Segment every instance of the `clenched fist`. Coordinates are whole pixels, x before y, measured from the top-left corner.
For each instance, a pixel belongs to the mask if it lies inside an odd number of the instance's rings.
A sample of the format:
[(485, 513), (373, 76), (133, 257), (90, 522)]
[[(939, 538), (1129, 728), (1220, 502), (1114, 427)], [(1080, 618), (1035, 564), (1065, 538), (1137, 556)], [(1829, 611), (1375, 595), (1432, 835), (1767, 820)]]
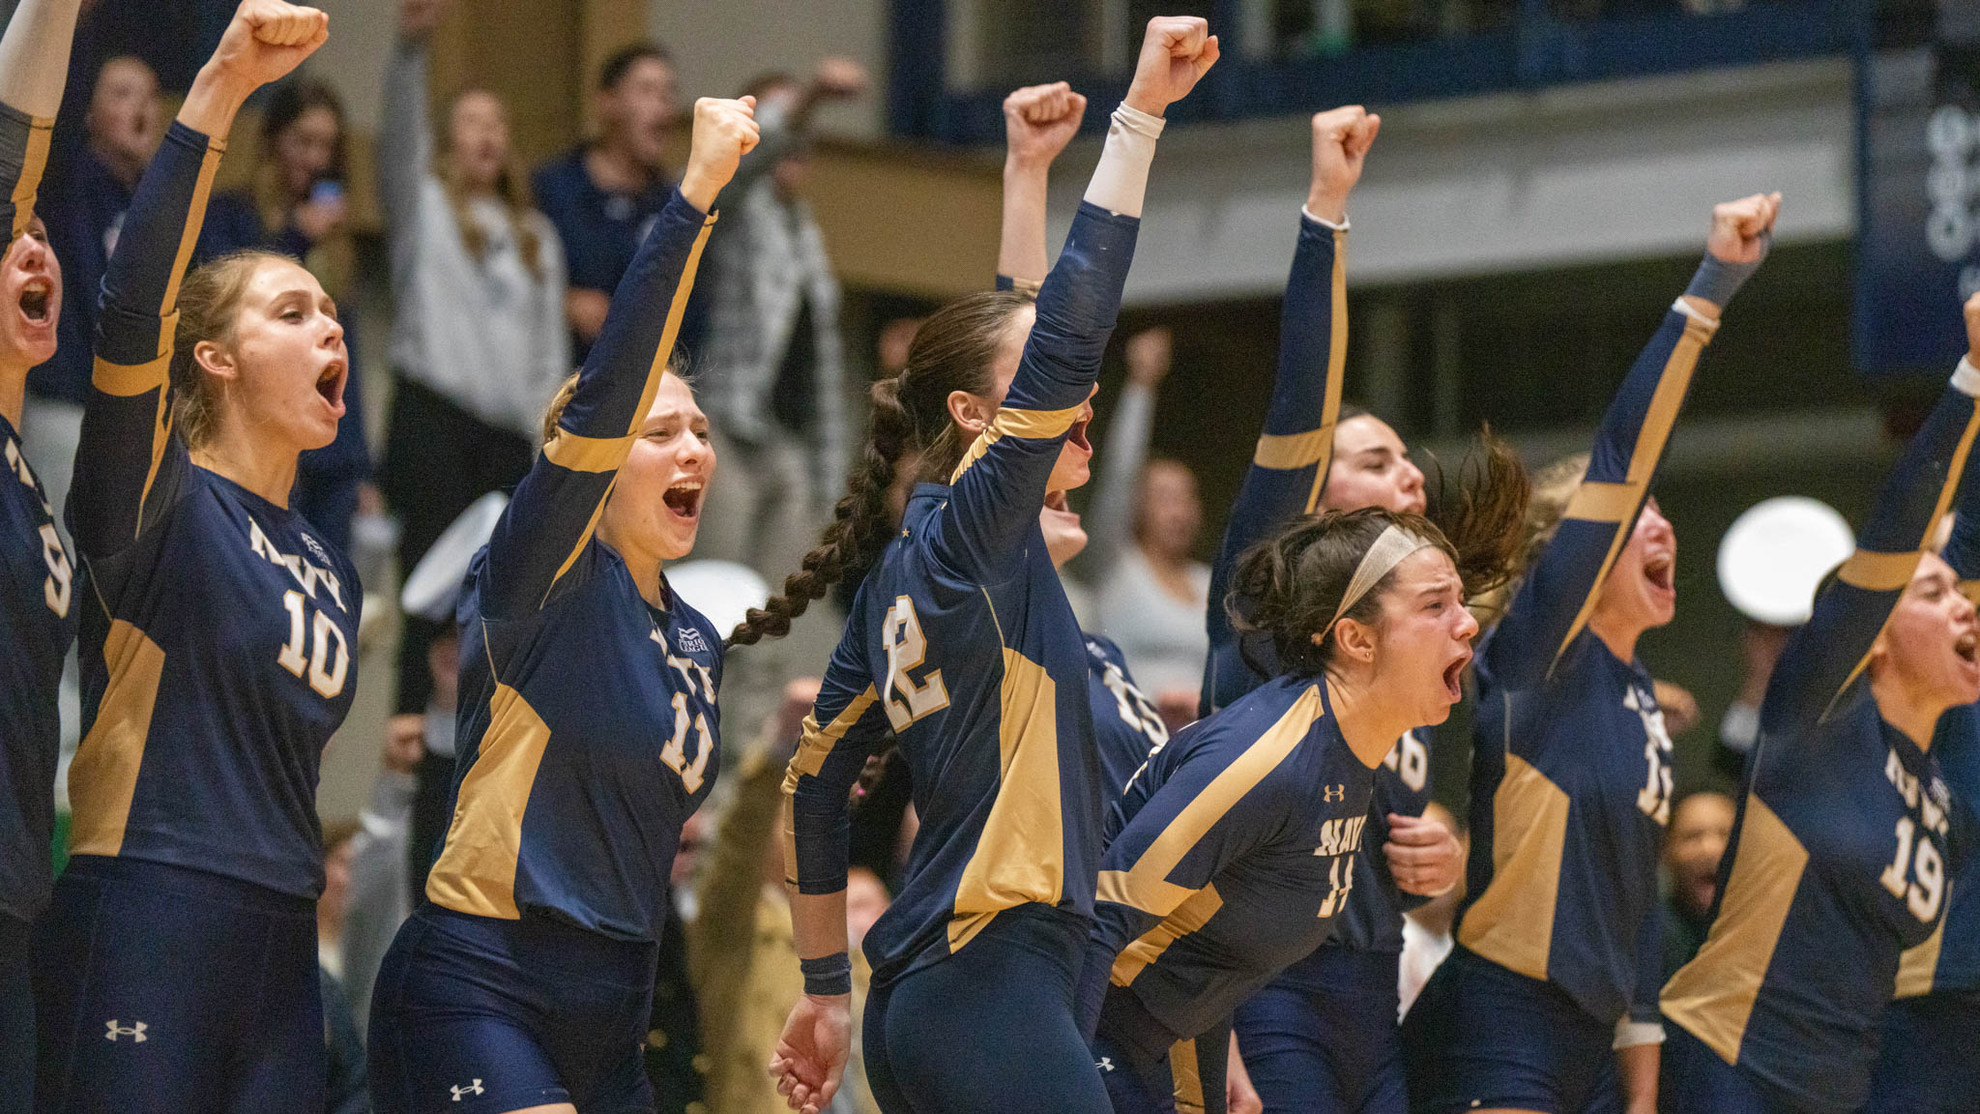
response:
[(1158, 16), (1149, 21), (1137, 60), (1135, 73), (1124, 103), (1138, 110), (1156, 116), (1163, 115), (1167, 106), (1185, 97), (1219, 57), (1218, 37), (1208, 34), (1206, 19), (1190, 16)]
[(1381, 116), (1369, 113), (1361, 106), (1353, 105), (1318, 113), (1312, 117), (1312, 176), (1306, 207), (1314, 216), (1339, 225), (1345, 218), (1348, 197), (1361, 176), (1366, 156), (1380, 130)]
[(1078, 130), (1087, 102), (1084, 96), (1072, 90), (1067, 82), (1023, 87), (1011, 93), (1003, 103), (1007, 140), (1007, 161), (1016, 167), (1033, 168), (1049, 166)]
[(734, 176), (742, 156), (754, 148), (760, 139), (759, 127), (754, 117), (755, 98), (747, 96), (737, 99), (698, 98), (694, 108), (691, 147), (688, 164), (682, 178), (681, 192), (688, 201), (705, 212), (711, 209), (719, 192)]
[(1764, 258), (1781, 203), (1781, 193), (1757, 194), (1715, 206), (1707, 246), (1709, 253), (1726, 263), (1757, 264)]

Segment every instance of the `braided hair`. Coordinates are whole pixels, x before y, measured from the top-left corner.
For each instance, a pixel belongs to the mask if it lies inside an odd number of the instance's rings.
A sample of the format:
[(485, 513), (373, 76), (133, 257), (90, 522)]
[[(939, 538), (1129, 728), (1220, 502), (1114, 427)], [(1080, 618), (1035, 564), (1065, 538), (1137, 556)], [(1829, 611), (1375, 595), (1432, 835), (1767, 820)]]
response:
[(817, 545), (786, 580), (782, 592), (751, 611), (729, 636), (728, 645), (753, 645), (765, 637), (783, 637), (794, 619), (851, 571), (870, 567), (896, 528), (887, 500), (902, 468), (911, 469), (915, 478), (948, 478), (969, 444), (949, 413), (948, 399), (956, 390), (985, 397), (994, 393), (993, 367), (1001, 350), (1015, 339), (1010, 326), (1032, 299), (1010, 290), (970, 294), (935, 311), (914, 335), (906, 367), (895, 377), (880, 380), (871, 387), (872, 409), (868, 435), (859, 462), (850, 469), (846, 489)]

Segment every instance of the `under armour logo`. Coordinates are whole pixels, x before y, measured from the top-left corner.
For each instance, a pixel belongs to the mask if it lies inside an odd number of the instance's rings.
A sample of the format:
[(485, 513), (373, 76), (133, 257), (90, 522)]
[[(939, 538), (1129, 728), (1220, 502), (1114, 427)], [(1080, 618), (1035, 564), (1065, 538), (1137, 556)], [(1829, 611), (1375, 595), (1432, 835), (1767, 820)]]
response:
[(1344, 801), (1345, 795), (1345, 789), (1343, 784), (1338, 784), (1323, 788), (1323, 800), (1330, 803)]
[(467, 1095), (480, 1095), (485, 1093), (481, 1079), (477, 1078), (468, 1086), (449, 1086), (452, 1094), (452, 1101), (459, 1102)]
[(1102, 1057), (1098, 1062), (1096, 1066), (1100, 1070), (1111, 1073), (1116, 1069), (1109, 1057)]
[(142, 1043), (147, 1040), (146, 1031), (148, 1027), (145, 1022), (137, 1021), (128, 1026), (122, 1026), (117, 1019), (111, 1019), (106, 1022), (106, 1040), (114, 1042), (121, 1036), (128, 1036), (132, 1038), (134, 1043)]

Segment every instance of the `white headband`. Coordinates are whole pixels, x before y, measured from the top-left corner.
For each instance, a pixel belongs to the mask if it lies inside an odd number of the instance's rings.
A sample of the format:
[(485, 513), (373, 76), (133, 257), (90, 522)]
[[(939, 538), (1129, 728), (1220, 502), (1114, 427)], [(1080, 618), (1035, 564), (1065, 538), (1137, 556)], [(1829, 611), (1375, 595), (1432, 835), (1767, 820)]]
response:
[(1392, 524), (1387, 527), (1361, 559), (1331, 620), (1320, 633), (1323, 637), (1354, 606), (1401, 562), (1420, 550), (1433, 547), (1434, 543), (1413, 532)]

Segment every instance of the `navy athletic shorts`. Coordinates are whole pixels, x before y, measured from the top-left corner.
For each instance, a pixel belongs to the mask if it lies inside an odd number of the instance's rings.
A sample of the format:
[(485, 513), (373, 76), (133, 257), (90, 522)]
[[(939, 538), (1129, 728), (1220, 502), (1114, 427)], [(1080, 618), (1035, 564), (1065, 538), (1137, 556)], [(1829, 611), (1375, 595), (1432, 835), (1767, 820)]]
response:
[(657, 948), (652, 942), (619, 940), (534, 914), (513, 922), (461, 914), (427, 904), (401, 927), (381, 966), (372, 997), (367, 1048), (373, 1104), (378, 1114), (491, 1114), (544, 1104), (571, 1103), (587, 1114), (650, 1114), (655, 1102), (643, 1065)]
[[(1679, 1024), (1666, 1019), (1667, 1038), (1662, 1051), (1659, 1097), (1660, 1110), (1672, 1114), (1800, 1114), (1795, 1105), (1773, 1095), (1764, 1085), (1728, 1062)], [(1905, 1108), (1908, 1114), (1922, 1114), (1923, 1108)]]
[(1226, 1114), (1226, 1083), (1231, 1029), (1227, 1021), (1191, 1039), (1177, 1039), (1149, 1014), (1130, 990), (1109, 986), (1092, 1049), (1115, 1114)]
[(1240, 1053), (1267, 1114), (1403, 1114), (1407, 1107), (1399, 1024), (1398, 954), (1324, 945), (1285, 971), (1236, 1009), (1235, 1025)]
[(1600, 1089), (1615, 1087), (1614, 1025), (1589, 1016), (1559, 986), (1519, 974), (1458, 946), (1432, 976), (1401, 1026), (1410, 1109), (1418, 1114), (1445, 1114), (1499, 1107), (1537, 1111), (1543, 1114), (1579, 1114), (1593, 1103)]
[(35, 986), (40, 1044), (35, 1109), (41, 1114), (321, 1114), (325, 1106), (326, 1052), (318, 967), (314, 902), (230, 878), (170, 865), (98, 856), (76, 856), (55, 884), (53, 901), (36, 932)]
[(1075, 987), (1086, 944), (1088, 923), (1043, 907), (1026, 906), (1000, 914), (958, 953), (873, 987), (868, 996), (863, 1023), (864, 1057), (869, 1085), (884, 1114), (1009, 1114), (1013, 1111), (1050, 1111), (1054, 1114), (1109, 1114), (1108, 1097), (1075, 1019)]

